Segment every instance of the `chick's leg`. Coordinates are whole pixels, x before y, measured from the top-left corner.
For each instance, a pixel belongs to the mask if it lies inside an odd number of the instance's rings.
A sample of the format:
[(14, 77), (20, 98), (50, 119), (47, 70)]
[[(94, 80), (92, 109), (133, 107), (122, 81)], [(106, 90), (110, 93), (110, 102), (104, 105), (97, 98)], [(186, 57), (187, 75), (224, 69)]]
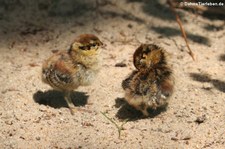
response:
[(64, 93), (64, 97), (69, 107), (71, 113), (73, 116), (76, 111), (76, 108), (73, 103), (72, 100), (71, 95), (71, 91), (65, 91)]
[(150, 116), (149, 115), (148, 110), (147, 112), (147, 107), (144, 107), (146, 108), (142, 110), (143, 115), (146, 117)]
[(147, 112), (148, 106), (144, 103), (139, 104), (141, 105), (136, 106), (136, 109), (140, 111), (141, 111), (144, 117), (148, 117), (149, 115), (148, 110)]

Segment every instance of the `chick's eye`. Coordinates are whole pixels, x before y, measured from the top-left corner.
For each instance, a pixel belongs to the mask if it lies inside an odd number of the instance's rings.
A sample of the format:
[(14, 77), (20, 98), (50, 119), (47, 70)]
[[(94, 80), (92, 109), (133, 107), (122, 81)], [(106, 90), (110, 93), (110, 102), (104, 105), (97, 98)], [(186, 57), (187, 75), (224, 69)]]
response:
[(147, 54), (151, 52), (151, 49), (148, 48), (144, 50), (143, 53), (147, 55)]
[(81, 50), (85, 50), (85, 46), (81, 46), (79, 47)]

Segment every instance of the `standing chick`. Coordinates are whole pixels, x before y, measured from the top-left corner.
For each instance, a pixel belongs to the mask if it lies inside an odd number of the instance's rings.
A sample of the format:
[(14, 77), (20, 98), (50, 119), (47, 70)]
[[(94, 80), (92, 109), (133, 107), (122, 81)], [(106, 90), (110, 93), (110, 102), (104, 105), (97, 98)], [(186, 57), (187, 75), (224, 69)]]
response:
[(125, 91), (125, 100), (132, 106), (138, 110), (140, 110), (145, 116), (149, 116), (148, 109), (155, 109), (167, 106), (169, 97), (173, 94), (174, 82), (172, 75), (172, 71), (167, 62), (166, 55), (167, 55), (166, 51), (159, 47), (153, 44), (143, 44), (135, 50), (133, 57), (133, 63), (137, 70), (135, 70), (122, 82), (122, 86)]
[(90, 85), (93, 81), (100, 68), (100, 51), (101, 51), (99, 47), (103, 45), (101, 41), (94, 35), (90, 34), (82, 34), (76, 38), (74, 42), (71, 46), (69, 50), (61, 51), (53, 55), (44, 62), (42, 68), (42, 81), (48, 84), (55, 89), (64, 92), (64, 97), (69, 107), (72, 115), (76, 109), (72, 102), (71, 95), (72, 91), (80, 86)]

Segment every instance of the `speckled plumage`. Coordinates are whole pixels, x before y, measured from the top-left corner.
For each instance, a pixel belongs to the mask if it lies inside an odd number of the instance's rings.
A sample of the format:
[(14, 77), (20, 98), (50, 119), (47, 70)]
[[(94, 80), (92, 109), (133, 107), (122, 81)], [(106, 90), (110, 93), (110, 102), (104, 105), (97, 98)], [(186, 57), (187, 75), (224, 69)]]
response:
[(70, 96), (71, 91), (72, 91), (80, 86), (90, 85), (99, 71), (100, 67), (100, 51), (99, 47), (103, 44), (95, 35), (89, 34), (84, 34), (77, 37), (74, 42), (71, 46), (69, 50), (59, 51), (61, 52), (56, 53), (49, 58), (43, 63), (42, 70), (42, 81), (48, 84), (55, 89), (61, 91), (65, 94), (65, 98), (71, 110), (72, 115), (73, 113), (73, 109), (75, 109)]
[(169, 98), (173, 92), (174, 80), (172, 76), (172, 69), (168, 66), (166, 58), (166, 51), (159, 47), (155, 45), (151, 44), (143, 44), (134, 52), (133, 59), (134, 65), (136, 68), (122, 83), (122, 87), (125, 91), (125, 100), (132, 106), (138, 110), (142, 111), (145, 116), (149, 116), (148, 109), (155, 109), (166, 106), (168, 103)]

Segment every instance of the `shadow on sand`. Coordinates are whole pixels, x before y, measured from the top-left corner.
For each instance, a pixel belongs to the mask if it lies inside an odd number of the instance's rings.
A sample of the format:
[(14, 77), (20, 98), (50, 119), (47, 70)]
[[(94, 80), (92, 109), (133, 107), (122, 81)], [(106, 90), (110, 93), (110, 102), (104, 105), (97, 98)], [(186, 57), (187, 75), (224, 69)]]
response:
[[(44, 92), (40, 91), (37, 91), (33, 96), (34, 101), (39, 104), (47, 105), (54, 108), (69, 107), (64, 99), (63, 93), (59, 91), (53, 90), (49, 90)], [(72, 100), (74, 105), (77, 106), (83, 106), (87, 104), (88, 97), (90, 97), (83, 92), (76, 92), (74, 91), (71, 96), (72, 96)]]
[(158, 108), (157, 110), (149, 109), (148, 108), (149, 116), (147, 117), (143, 116), (142, 112), (139, 111), (134, 108), (127, 103), (124, 98), (116, 98), (115, 101), (116, 102), (115, 105), (116, 108), (119, 108), (118, 113), (117, 111), (116, 117), (123, 120), (128, 119), (130, 121), (135, 121), (140, 119), (149, 118), (153, 118), (160, 114), (161, 113), (165, 111), (166, 111), (166, 107), (162, 108)]
[[(190, 76), (193, 80), (204, 83), (204, 82), (208, 82), (210, 83), (218, 90), (225, 93), (225, 82), (221, 81), (221, 80), (209, 78), (211, 77), (206, 74), (190, 73)], [(204, 88), (202, 89), (208, 90), (210, 90), (206, 88), (206, 89)]]

